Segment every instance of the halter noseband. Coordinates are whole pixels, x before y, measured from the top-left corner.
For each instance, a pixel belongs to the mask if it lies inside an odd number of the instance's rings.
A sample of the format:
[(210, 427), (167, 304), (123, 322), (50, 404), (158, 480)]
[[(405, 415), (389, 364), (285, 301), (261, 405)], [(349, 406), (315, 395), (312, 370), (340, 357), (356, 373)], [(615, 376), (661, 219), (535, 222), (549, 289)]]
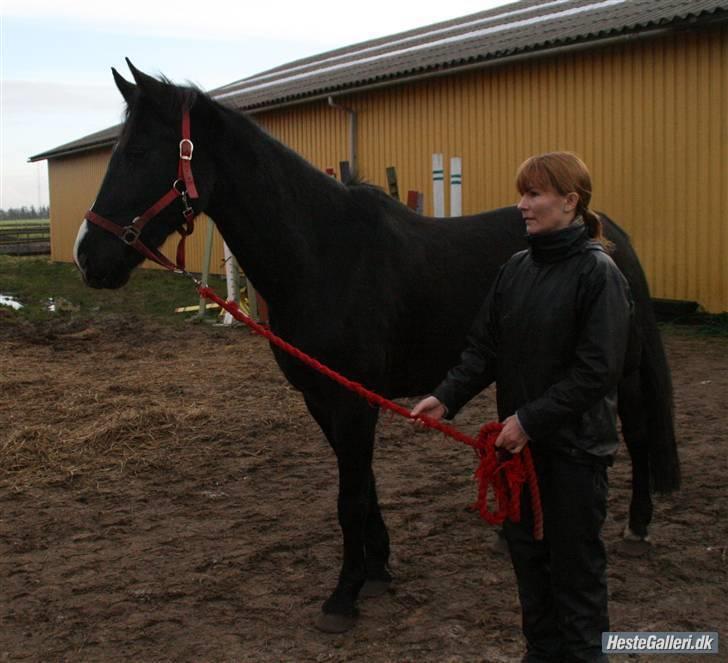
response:
[[(85, 220), (97, 225), (113, 234), (147, 258), (172, 271), (185, 272), (185, 255), (184, 246), (185, 238), (193, 232), (196, 213), (189, 203), (189, 199), (197, 199), (199, 195), (192, 174), (191, 163), (194, 146), (190, 137), (190, 117), (188, 111), (184, 111), (182, 119), (182, 138), (179, 144), (179, 156), (178, 175), (168, 192), (142, 214), (134, 218), (130, 224), (123, 227), (90, 210), (85, 215)], [(176, 263), (173, 263), (155, 248), (150, 248), (141, 242), (139, 237), (146, 224), (178, 198), (182, 198), (183, 207), (182, 213), (184, 218), (183, 226), (177, 229), (181, 237), (177, 248)]]

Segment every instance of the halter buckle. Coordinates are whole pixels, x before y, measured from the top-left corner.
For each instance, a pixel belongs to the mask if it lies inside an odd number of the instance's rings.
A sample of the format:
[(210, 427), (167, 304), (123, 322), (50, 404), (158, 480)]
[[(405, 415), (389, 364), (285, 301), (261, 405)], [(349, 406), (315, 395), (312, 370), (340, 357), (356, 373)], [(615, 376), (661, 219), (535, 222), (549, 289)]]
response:
[(194, 148), (194, 146), (191, 140), (184, 137), (180, 142), (179, 146), (180, 154), (180, 159), (188, 161), (191, 161)]
[(184, 207), (182, 212), (184, 217), (188, 221), (195, 215), (194, 210), (189, 203), (187, 194), (185, 193), (181, 196)]
[(131, 224), (123, 228), (121, 232), (120, 237), (123, 242), (128, 245), (132, 245), (136, 242), (139, 237), (141, 230), (134, 225), (139, 219), (139, 217), (136, 217)]

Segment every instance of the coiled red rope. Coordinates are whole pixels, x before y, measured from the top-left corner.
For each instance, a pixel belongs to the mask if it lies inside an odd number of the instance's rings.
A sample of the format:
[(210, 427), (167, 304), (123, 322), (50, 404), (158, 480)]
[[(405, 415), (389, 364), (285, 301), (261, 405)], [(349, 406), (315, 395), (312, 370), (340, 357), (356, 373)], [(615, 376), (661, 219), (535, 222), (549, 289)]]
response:
[[(469, 436), (453, 427), (425, 415), (413, 417), (408, 409), (371, 391), (359, 383), (352, 381), (286, 342), (264, 326), (257, 323), (244, 313), (235, 302), (222, 300), (213, 290), (206, 286), (198, 286), (199, 295), (216, 303), (255, 332), (300, 361), (362, 397), (372, 405), (395, 413), (405, 418), (421, 421), (425, 426), (440, 432), (475, 449), (481, 458), (474, 476), (479, 483), (478, 496), (475, 506), (484, 520), (491, 524), (501, 525), (507, 517), (514, 522), (519, 522), (521, 516), (520, 497), (524, 483), (528, 483), (534, 516), (533, 535), (536, 540), (543, 539), (543, 517), (537, 478), (529, 447), (503, 461), (495, 449), (495, 442), (502, 427), (501, 423), (492, 422), (483, 426), (477, 439)], [(492, 488), (494, 495), (495, 509), (491, 511), (488, 505), (488, 494)]]
[[(478, 498), (474, 506), (488, 523), (499, 525), (507, 518), (514, 522), (520, 522), (521, 504), (520, 499), (524, 483), (528, 484), (532, 502), (534, 539), (543, 540), (543, 516), (537, 477), (529, 447), (524, 447), (521, 453), (512, 455), (505, 452), (499, 452), (494, 445), (503, 426), (495, 421), (484, 425), (480, 430), (478, 452), (480, 459), (479, 465), (475, 472), (475, 477), (479, 484)], [(488, 506), (488, 494), (491, 487), (493, 491), (496, 505), (495, 511), (491, 511)]]

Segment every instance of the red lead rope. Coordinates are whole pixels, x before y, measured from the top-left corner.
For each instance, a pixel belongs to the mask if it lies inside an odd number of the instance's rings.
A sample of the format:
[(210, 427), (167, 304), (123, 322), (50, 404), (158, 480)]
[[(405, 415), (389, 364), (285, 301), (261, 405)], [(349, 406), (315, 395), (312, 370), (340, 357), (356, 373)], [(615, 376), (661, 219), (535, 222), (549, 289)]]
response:
[[(543, 540), (543, 515), (537, 478), (529, 448), (525, 446), (520, 454), (511, 455), (505, 460), (499, 460), (499, 453), (495, 446), (496, 439), (503, 427), (499, 422), (486, 423), (481, 429), (478, 441), (483, 445), (477, 448), (480, 459), (479, 465), (475, 473), (475, 477), (479, 484), (478, 498), (473, 506), (479, 510), (481, 517), (489, 523), (499, 525), (507, 518), (514, 522), (519, 522), (521, 513), (520, 498), (523, 484), (527, 482), (531, 496), (533, 515), (533, 533), (536, 540)], [(496, 511), (490, 511), (488, 505), (488, 493), (491, 486), (493, 490), (496, 506)]]
[[(502, 524), (506, 517), (515, 522), (521, 520), (520, 497), (524, 483), (528, 481), (534, 516), (534, 539), (543, 539), (543, 516), (536, 474), (529, 448), (525, 446), (521, 453), (504, 460), (498, 458), (495, 442), (502, 425), (497, 423), (485, 424), (477, 440), (424, 414), (414, 418), (407, 409), (342, 376), (284, 341), (264, 327), (256, 323), (241, 311), (236, 303), (222, 300), (208, 286), (198, 286), (199, 295), (215, 302), (237, 319), (284, 351), (362, 397), (373, 405), (396, 413), (408, 419), (417, 419), (427, 426), (476, 449), (481, 459), (475, 475), (479, 483), (478, 499), (475, 505), (484, 519), (491, 524)], [(185, 269), (184, 240), (192, 231), (195, 213), (187, 198), (197, 199), (198, 195), (191, 168), (194, 146), (190, 138), (190, 113), (184, 112), (182, 119), (182, 139), (179, 145), (178, 177), (165, 195), (127, 226), (123, 227), (90, 210), (86, 213), (86, 219), (110, 232), (149, 259), (172, 271), (189, 275)], [(177, 251), (177, 264), (173, 263), (156, 249), (148, 248), (139, 238), (144, 225), (178, 198), (182, 198), (184, 225), (178, 230), (182, 236)], [(496, 511), (489, 511), (488, 494), (491, 485), (495, 493)]]
[[(425, 415), (413, 417), (408, 409), (371, 391), (359, 383), (350, 380), (291, 345), (243, 313), (235, 302), (222, 300), (213, 290), (206, 286), (198, 286), (199, 295), (216, 303), (238, 320), (285, 352), (365, 399), (371, 404), (396, 413), (406, 418), (419, 420), (426, 426), (476, 449), (480, 457), (480, 463), (474, 475), (479, 484), (478, 497), (475, 506), (484, 520), (491, 524), (501, 525), (506, 518), (519, 523), (521, 514), (520, 497), (524, 483), (528, 483), (531, 497), (533, 514), (533, 535), (536, 540), (543, 540), (543, 515), (536, 473), (529, 447), (524, 447), (521, 453), (510, 456), (507, 460), (500, 460), (494, 444), (502, 427), (500, 423), (488, 423), (483, 426), (477, 439), (473, 438), (446, 424)], [(492, 486), (496, 505), (495, 512), (488, 508), (488, 493)]]

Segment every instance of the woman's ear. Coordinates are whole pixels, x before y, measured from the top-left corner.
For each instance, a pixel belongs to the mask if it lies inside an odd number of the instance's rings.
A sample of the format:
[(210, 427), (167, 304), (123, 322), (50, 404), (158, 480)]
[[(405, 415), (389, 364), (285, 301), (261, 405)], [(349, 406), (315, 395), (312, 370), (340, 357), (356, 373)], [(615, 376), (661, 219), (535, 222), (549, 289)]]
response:
[(564, 213), (568, 213), (573, 211), (577, 208), (579, 201), (579, 195), (575, 192), (570, 192), (565, 196), (565, 200), (563, 208)]

